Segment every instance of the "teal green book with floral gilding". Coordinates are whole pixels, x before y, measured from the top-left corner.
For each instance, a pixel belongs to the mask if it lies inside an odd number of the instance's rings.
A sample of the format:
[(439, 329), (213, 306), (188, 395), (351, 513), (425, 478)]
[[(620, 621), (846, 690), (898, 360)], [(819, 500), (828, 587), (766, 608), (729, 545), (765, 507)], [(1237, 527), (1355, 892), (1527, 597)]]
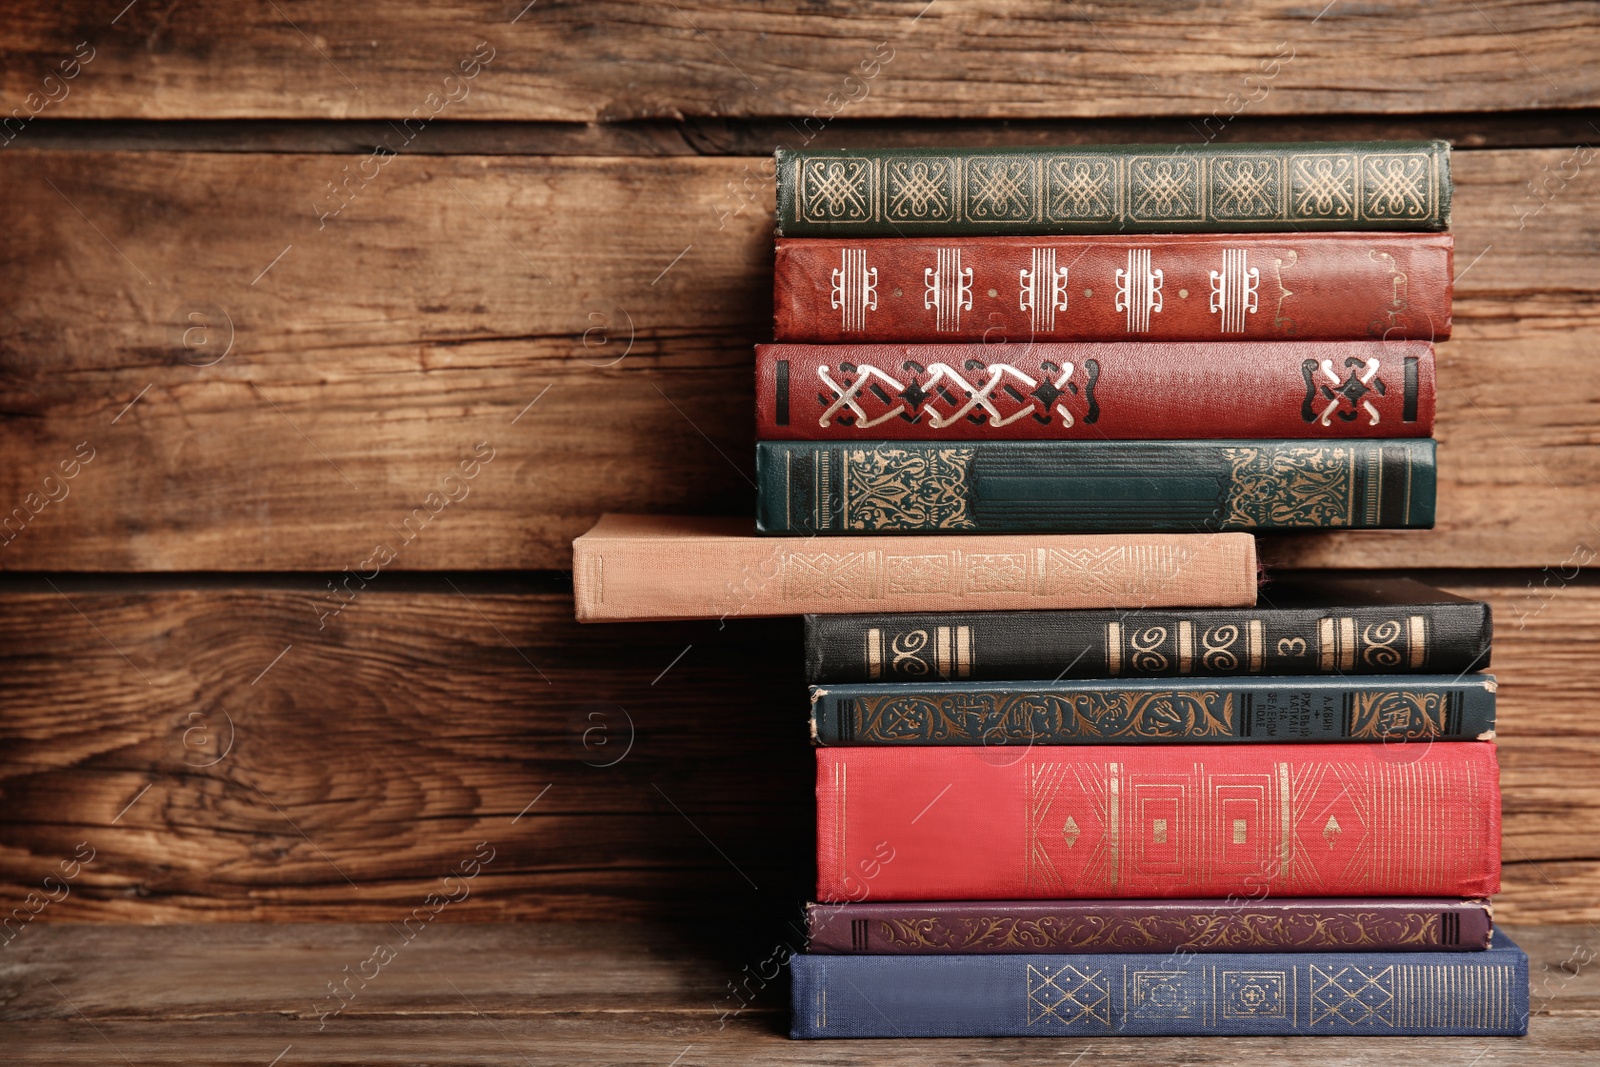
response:
[[(1486, 674), (1376, 678), (1267, 677), (1219, 679), (1094, 679), (1045, 682), (951, 682), (934, 679), (811, 687), (811, 733), (815, 744), (842, 746), (975, 746), (1022, 749), (1032, 745), (1379, 741), (1389, 743), (1493, 739), (1497, 680)], [(1237, 655), (1230, 647), (1240, 635), (1238, 629), (1215, 638), (1206, 630), (1201, 655)]]
[(1129, 233), (1409, 230), (1438, 232), (1449, 228), (1451, 189), (1449, 145), (1440, 141), (1085, 146), (1048, 148), (777, 150), (777, 233), (789, 237), (859, 237)]
[(1388, 439), (1336, 445), (1298, 441), (1236, 441), (868, 442), (758, 442), (758, 529), (765, 533), (829, 534), (883, 531), (947, 532), (1176, 532), (1359, 528), (1430, 528), (1434, 522), (1436, 482), (1434, 442), (1430, 439)]

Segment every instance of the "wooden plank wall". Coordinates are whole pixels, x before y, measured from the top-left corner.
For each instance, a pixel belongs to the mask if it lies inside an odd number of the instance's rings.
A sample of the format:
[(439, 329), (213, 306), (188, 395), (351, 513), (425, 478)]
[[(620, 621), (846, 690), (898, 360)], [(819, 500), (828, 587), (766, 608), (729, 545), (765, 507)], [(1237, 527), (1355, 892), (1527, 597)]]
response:
[[(1600, 283), (1600, 195), (1590, 143), (1600, 139), (1600, 25), (1587, 4), (1443, 2), (1417, 12), (1364, 5), (804, 4), (416, 3), (367, 8), (285, 0), (261, 4), (4, 6), (8, 31), (0, 48), (0, 220), (0, 562), (0, 899), (20, 902), (75, 856), (91, 855), (45, 918), (141, 922), (225, 918), (387, 921), (406, 914), (483, 841), (496, 856), (450, 918), (647, 917), (804, 896), (812, 820), (796, 622), (578, 627), (571, 621), (567, 543), (605, 509), (748, 513), (752, 504), (750, 346), (769, 334), (772, 189), (764, 159), (773, 146), (1447, 136), (1456, 144), (1457, 333), (1440, 351), (1441, 524), (1435, 532), (1277, 538), (1266, 552), (1281, 567), (1426, 569), (1441, 585), (1494, 601), (1502, 701), (1507, 917), (1548, 922), (1600, 919), (1600, 798), (1591, 657), (1600, 635), (1600, 592), (1588, 568), (1600, 550), (1600, 365), (1592, 356)], [(375, 578), (348, 580), (382, 542), (398, 550)]]

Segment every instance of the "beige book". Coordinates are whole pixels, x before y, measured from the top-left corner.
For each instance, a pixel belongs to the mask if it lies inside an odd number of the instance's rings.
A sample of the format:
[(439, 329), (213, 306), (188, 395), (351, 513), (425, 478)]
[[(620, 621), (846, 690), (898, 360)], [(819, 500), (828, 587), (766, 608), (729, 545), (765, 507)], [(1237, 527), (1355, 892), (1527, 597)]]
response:
[(1251, 606), (1256, 602), (1257, 568), (1254, 538), (1248, 534), (1032, 534), (772, 537), (756, 535), (752, 520), (720, 517), (607, 515), (574, 542), (573, 569), (576, 612), (579, 622), (688, 619), (877, 612), (901, 613), (954, 611)]

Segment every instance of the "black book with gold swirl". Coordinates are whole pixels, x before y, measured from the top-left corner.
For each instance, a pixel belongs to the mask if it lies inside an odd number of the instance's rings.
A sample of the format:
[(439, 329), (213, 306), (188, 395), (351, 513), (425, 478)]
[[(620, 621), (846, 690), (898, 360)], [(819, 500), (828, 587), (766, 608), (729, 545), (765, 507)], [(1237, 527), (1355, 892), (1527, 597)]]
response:
[(977, 681), (1311, 675), (1459, 675), (1489, 667), (1493, 623), (1489, 604), (1443, 592), (1408, 578), (1298, 576), (1274, 579), (1261, 588), (1254, 608), (1040, 611), (977, 611), (960, 613), (807, 615), (805, 623), (807, 681), (811, 683)]

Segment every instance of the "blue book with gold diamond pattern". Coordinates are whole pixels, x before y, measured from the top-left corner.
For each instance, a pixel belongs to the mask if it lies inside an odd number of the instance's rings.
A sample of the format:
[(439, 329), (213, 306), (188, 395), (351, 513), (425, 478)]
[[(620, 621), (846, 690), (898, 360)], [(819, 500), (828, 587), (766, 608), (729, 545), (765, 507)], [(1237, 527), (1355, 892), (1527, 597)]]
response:
[(792, 237), (859, 237), (1203, 232), (1440, 231), (1449, 227), (1451, 188), (1448, 143), (1441, 141), (1082, 146), (1046, 148), (777, 150), (777, 234)]
[(792, 960), (792, 1038), (1156, 1035), (1461, 1036), (1524, 1035), (1530, 1010), (1527, 955), (1497, 928), (1487, 951), (1439, 953), (1180, 954), (884, 956), (796, 955)]

